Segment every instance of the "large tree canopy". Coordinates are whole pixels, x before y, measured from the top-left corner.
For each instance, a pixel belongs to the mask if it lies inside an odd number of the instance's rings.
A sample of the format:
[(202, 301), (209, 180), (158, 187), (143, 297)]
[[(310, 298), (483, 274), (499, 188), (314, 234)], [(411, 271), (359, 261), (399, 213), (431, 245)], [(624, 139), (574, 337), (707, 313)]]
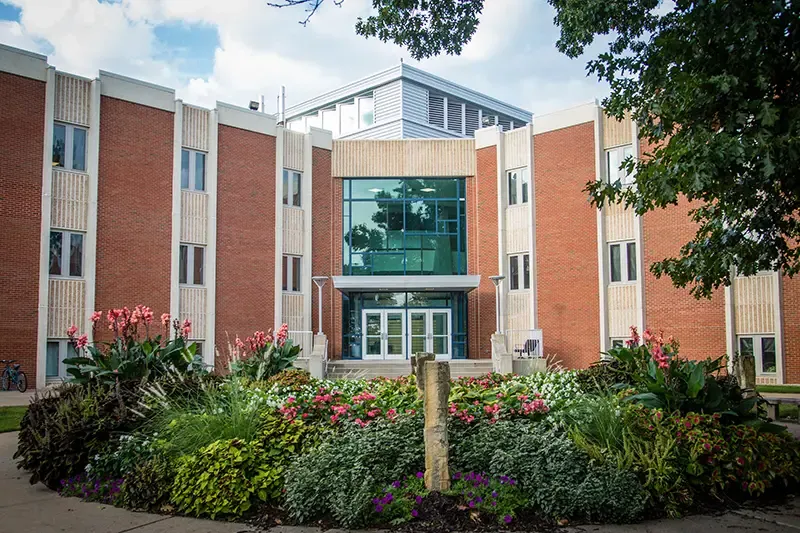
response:
[[(610, 83), (611, 94), (603, 103), (609, 113), (621, 119), (627, 110), (636, 119), (640, 136), (651, 147), (640, 161), (627, 160), (624, 165), (636, 174), (634, 187), (598, 182), (587, 183), (591, 203), (601, 206), (610, 201), (624, 201), (640, 214), (677, 203), (683, 198), (691, 201), (691, 216), (698, 226), (695, 237), (683, 246), (677, 257), (665, 258), (649, 267), (657, 276), (668, 275), (676, 286), (689, 286), (696, 297), (710, 296), (714, 289), (730, 283), (733, 270), (747, 276), (761, 270), (781, 269), (790, 276), (800, 271), (800, 75), (800, 4), (795, 0), (547, 0), (556, 10), (555, 23), (562, 29), (557, 49), (575, 59), (600, 36), (609, 42), (607, 50), (587, 64), (588, 73)], [(375, 14), (356, 23), (357, 33), (406, 46), (415, 59), (443, 53), (458, 54), (476, 30), (484, 0), (372, 0)], [(285, 3), (321, 5), (322, 0), (281, 0)]]

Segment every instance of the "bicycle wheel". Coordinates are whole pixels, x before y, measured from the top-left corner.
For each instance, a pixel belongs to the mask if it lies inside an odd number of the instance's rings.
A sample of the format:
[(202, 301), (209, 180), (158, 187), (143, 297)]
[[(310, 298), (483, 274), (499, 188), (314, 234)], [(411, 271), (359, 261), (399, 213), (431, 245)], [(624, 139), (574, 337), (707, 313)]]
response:
[(26, 392), (27, 388), (27, 380), (26, 376), (24, 372), (18, 372), (17, 377), (17, 390), (21, 393)]
[(2, 376), (0, 378), (0, 387), (3, 391), (7, 391), (9, 388), (9, 375), (7, 371), (3, 371)]

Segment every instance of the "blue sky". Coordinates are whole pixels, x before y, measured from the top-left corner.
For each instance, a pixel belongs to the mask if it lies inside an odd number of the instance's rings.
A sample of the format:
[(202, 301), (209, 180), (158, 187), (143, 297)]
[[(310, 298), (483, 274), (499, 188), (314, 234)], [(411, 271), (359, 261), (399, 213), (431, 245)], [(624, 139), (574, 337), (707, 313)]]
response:
[(407, 52), (396, 46), (356, 36), (353, 27), (358, 17), (370, 14), (370, 0), (346, 0), (340, 9), (328, 0), (305, 28), (298, 22), (305, 16), (302, 8), (278, 9), (267, 6), (265, 0), (0, 0), (0, 43), (46, 54), (57, 69), (93, 78), (100, 68), (175, 88), (180, 99), (211, 108), (216, 100), (242, 105), (264, 93), (268, 102), (274, 102), (280, 85), (287, 86), (287, 101), (291, 105), (403, 61), (541, 115), (605, 96), (607, 88), (585, 74), (586, 58), (571, 60), (554, 49), (559, 30), (553, 24), (553, 11), (544, 0), (487, 0), (477, 34), (459, 57), (447, 56), (418, 62), (411, 60)]

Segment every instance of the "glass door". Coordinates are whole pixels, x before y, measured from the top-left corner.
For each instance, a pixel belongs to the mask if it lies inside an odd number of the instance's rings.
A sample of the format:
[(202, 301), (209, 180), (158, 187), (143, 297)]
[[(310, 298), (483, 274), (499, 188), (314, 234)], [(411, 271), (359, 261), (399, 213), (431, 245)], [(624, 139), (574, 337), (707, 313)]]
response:
[(430, 351), (435, 354), (436, 359), (451, 359), (450, 315), (451, 311), (447, 310), (431, 310), (430, 329), (431, 347)]
[(384, 339), (385, 343), (384, 359), (405, 359), (405, 351), (404, 347), (405, 339), (405, 311), (384, 311), (385, 331)]
[(405, 316), (405, 311), (389, 310), (364, 310), (362, 314), (363, 334), (362, 342), (363, 346), (363, 359), (405, 359), (405, 335), (406, 331)]
[(437, 359), (451, 359), (451, 311), (447, 309), (422, 309), (420, 310), (409, 310), (410, 332), (410, 349), (412, 354), (423, 352), (435, 354)]
[(362, 341), (363, 351), (363, 359), (383, 359), (383, 334), (382, 323), (383, 311), (372, 311), (364, 310), (362, 314), (362, 323), (363, 337)]

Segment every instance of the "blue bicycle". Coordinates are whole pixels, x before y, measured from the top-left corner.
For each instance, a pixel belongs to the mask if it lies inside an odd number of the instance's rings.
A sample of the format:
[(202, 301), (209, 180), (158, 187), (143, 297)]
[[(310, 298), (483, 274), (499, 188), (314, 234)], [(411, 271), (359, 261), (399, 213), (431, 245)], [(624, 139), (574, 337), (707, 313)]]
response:
[(0, 360), (0, 364), (5, 363), (6, 365), (0, 377), (0, 388), (4, 391), (9, 390), (11, 384), (15, 385), (17, 389), (20, 393), (24, 393), (27, 389), (27, 378), (24, 372), (20, 370), (20, 364), (13, 364), (16, 360)]

